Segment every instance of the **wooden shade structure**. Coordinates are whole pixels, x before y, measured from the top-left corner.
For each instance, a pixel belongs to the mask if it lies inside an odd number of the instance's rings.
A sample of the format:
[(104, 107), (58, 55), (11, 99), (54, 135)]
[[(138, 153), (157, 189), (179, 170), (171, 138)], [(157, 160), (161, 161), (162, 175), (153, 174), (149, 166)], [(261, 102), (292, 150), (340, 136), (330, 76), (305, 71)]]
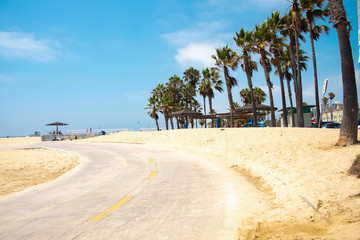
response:
[[(235, 112), (252, 112), (252, 104), (248, 104), (248, 105), (241, 107), (235, 108)], [(265, 111), (271, 111), (271, 106), (261, 104), (257, 103), (255, 103), (256, 111), (262, 110)], [(274, 106), (274, 110), (277, 110), (276, 106), (275, 108)]]
[(68, 123), (55, 122), (53, 123), (46, 124), (46, 126), (56, 126), (56, 134), (58, 134), (59, 133), (58, 128), (58, 126), (62, 126), (69, 125)]

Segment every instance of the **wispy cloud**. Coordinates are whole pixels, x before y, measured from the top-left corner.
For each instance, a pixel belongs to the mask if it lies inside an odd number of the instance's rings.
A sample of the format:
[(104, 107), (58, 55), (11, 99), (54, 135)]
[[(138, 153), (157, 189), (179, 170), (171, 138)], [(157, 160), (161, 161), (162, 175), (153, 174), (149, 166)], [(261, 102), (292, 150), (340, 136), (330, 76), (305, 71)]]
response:
[(52, 40), (46, 39), (37, 39), (34, 35), (30, 33), (16, 32), (0, 32), (0, 54), (5, 57), (10, 58), (16, 58), (29, 59), (39, 61), (50, 61), (56, 59), (56, 52), (54, 49), (58, 44), (57, 42)]
[(207, 3), (210, 6), (217, 7), (215, 8), (219, 11), (236, 12), (244, 12), (254, 8), (263, 9), (265, 10), (281, 8), (288, 6), (290, 3), (284, 0), (255, 0), (251, 1), (245, 0), (208, 0)]
[(225, 45), (225, 42), (232, 38), (232, 34), (224, 33), (220, 32), (223, 26), (220, 22), (212, 22), (206, 23), (202, 22), (204, 23), (199, 23), (192, 27), (188, 29), (183, 29), (175, 32), (163, 34), (162, 37), (164, 39), (169, 43), (177, 48), (177, 53), (174, 57), (177, 63), (183, 66), (206, 67), (214, 65), (214, 61), (210, 56), (215, 53), (215, 48)]
[(16, 78), (12, 76), (8, 75), (0, 74), (0, 83), (14, 83), (16, 82)]

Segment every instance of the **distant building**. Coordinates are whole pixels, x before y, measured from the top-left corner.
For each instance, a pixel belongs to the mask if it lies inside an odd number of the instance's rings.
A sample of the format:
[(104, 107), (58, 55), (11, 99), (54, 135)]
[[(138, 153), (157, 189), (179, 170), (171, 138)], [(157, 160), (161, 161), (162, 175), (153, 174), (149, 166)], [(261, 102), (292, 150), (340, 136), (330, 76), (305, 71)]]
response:
[[(311, 123), (312, 115), (313, 115), (311, 109), (315, 107), (315, 105), (307, 105), (303, 106), (304, 124), (305, 127), (309, 127), (313, 124)], [(288, 127), (292, 127), (291, 108), (287, 108), (287, 115), (288, 123)], [(295, 126), (297, 126), (297, 108), (293, 107), (294, 115)], [(281, 127), (284, 127), (283, 124), (282, 120), (283, 114), (281, 114), (280, 121), (281, 123)], [(278, 110), (281, 111), (283, 110)]]
[(334, 102), (336, 103), (326, 106), (324, 111), (321, 116), (322, 121), (332, 121), (337, 123), (341, 123), (343, 115), (343, 104), (341, 104), (337, 102)]

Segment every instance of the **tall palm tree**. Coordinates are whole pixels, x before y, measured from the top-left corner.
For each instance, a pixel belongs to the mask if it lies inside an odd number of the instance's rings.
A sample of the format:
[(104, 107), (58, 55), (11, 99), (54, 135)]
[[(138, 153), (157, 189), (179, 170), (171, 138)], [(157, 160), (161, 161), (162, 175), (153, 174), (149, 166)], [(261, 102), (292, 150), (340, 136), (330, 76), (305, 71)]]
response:
[(151, 111), (148, 111), (148, 115), (155, 120), (157, 128), (157, 132), (158, 131), (160, 130), (158, 122), (159, 117), (158, 114), (158, 98), (154, 95), (152, 95), (148, 100), (149, 103), (145, 109), (149, 109)]
[(255, 127), (257, 127), (257, 114), (254, 95), (253, 90), (252, 83), (252, 79), (253, 71), (257, 71), (257, 66), (256, 62), (252, 60), (251, 55), (252, 53), (256, 51), (254, 44), (254, 36), (253, 31), (247, 30), (246, 32), (243, 27), (242, 27), (240, 31), (236, 33), (236, 37), (234, 37), (235, 42), (240, 49), (241, 49), (241, 53), (240, 58), (242, 61), (241, 67), (246, 74), (247, 78), (252, 101), (252, 106), (253, 122)]
[[(297, 126), (302, 126), (304, 122), (303, 119), (303, 108), (302, 104), (303, 100), (302, 95), (301, 72), (301, 69), (297, 68), (298, 62), (297, 53), (300, 51), (298, 38), (299, 39), (305, 42), (305, 38), (300, 34), (307, 31), (307, 22), (305, 18), (301, 17), (300, 13), (295, 15), (294, 11), (290, 11), (289, 13), (284, 15), (282, 19), (282, 24), (283, 28), (281, 31), (282, 35), (289, 38), (289, 47), (291, 59), (291, 63), (295, 95), (296, 99), (297, 117)], [(295, 16), (298, 16), (296, 21), (297, 23), (295, 29), (295, 19), (294, 21)], [(294, 0), (295, 3), (298, 0)]]
[[(198, 89), (199, 94), (203, 97), (204, 109), (204, 115), (206, 115), (206, 99), (207, 93), (209, 90), (210, 86), (210, 82), (208, 78), (203, 77), (200, 83)], [(205, 127), (206, 129), (206, 119), (204, 119)], [(203, 71), (203, 75), (204, 77), (204, 69)]]
[[(184, 76), (184, 78), (183, 76), (184, 81), (190, 84), (192, 92), (192, 97), (196, 95), (196, 88), (198, 83), (200, 79), (200, 74), (199, 70), (196, 69), (192, 67), (191, 67), (183, 72)], [(192, 101), (190, 101), (190, 109), (193, 110), (192, 107)]]
[[(181, 96), (183, 86), (184, 84), (181, 78), (176, 75), (172, 76), (171, 76), (168, 81), (165, 85), (168, 91), (171, 96), (172, 101), (172, 111), (177, 111), (181, 109), (181, 102), (182, 94)], [(173, 119), (171, 116), (170, 120), (172, 128), (173, 130), (174, 126)], [(176, 118), (177, 122), (177, 126), (179, 129), (179, 125), (178, 118)]]
[(342, 0), (328, 0), (328, 5), (330, 9), (331, 16), (330, 18), (336, 31), (338, 36), (341, 56), (342, 77), (343, 87), (343, 102), (344, 106), (343, 115), (340, 131), (339, 138), (336, 144), (340, 146), (343, 146), (355, 144), (357, 141), (358, 130), (357, 128), (358, 106), (357, 88), (356, 85), (354, 65), (351, 46), (349, 36), (349, 29), (351, 29), (350, 22), (347, 20), (346, 13)]
[[(317, 67), (315, 50), (314, 41), (319, 39), (321, 32), (325, 32), (327, 35), (329, 31), (329, 27), (324, 25), (315, 25), (316, 19), (320, 19), (324, 20), (325, 17), (329, 16), (330, 13), (328, 8), (323, 8), (323, 3), (324, 5), (325, 0), (302, 0), (301, 5), (306, 14), (306, 18), (308, 23), (310, 38), (312, 53), (313, 64), (314, 74), (315, 98), (317, 115), (317, 123), (320, 123), (320, 112), (319, 93), (318, 88)], [(318, 124), (319, 129), (322, 125)]]
[[(292, 3), (290, 14), (292, 17), (292, 21), (294, 28), (295, 39), (296, 61), (297, 66), (299, 66), (300, 65), (299, 52), (300, 51), (299, 46), (299, 35), (301, 30), (300, 29), (300, 21), (301, 17), (299, 0), (293, 0)], [(303, 103), (302, 96), (302, 83), (301, 72), (300, 68), (297, 68), (297, 91), (298, 89), (297, 97), (298, 95), (297, 106), (298, 106), (297, 110), (298, 126), (300, 127), (304, 127), (304, 121), (303, 112), (302, 101)]]
[(255, 38), (254, 37), (255, 50), (259, 55), (260, 53), (260, 63), (264, 70), (265, 77), (268, 88), (269, 94), (269, 98), (271, 109), (271, 125), (272, 127), (276, 127), (275, 111), (272, 91), (273, 85), (273, 84), (270, 79), (270, 73), (272, 69), (270, 61), (271, 60), (267, 57), (272, 55), (267, 50), (268, 46), (269, 47), (272, 35), (271, 35), (270, 31), (269, 26), (266, 21), (260, 25), (256, 25), (254, 34)]
[[(209, 103), (209, 108), (210, 114), (212, 111), (212, 99), (216, 97), (215, 96), (214, 90), (216, 90), (219, 92), (223, 92), (223, 88), (222, 87), (223, 83), (222, 80), (218, 79), (221, 77), (217, 68), (207, 68), (202, 71), (203, 78), (207, 79), (208, 83), (209, 82), (206, 95), (208, 99)], [(214, 127), (214, 122), (212, 119), (212, 127)]]
[(276, 67), (279, 77), (281, 90), (281, 94), (283, 111), (283, 126), (287, 127), (288, 126), (287, 117), (287, 111), (285, 94), (284, 79), (284, 74), (282, 71), (280, 57), (283, 51), (285, 38), (283, 37), (279, 37), (278, 34), (283, 27), (283, 23), (279, 11), (274, 11), (276, 12), (272, 12), (271, 18), (267, 18), (267, 24), (269, 25), (271, 36), (270, 47), (269, 45), (270, 52), (272, 52), (274, 57), (271, 60), (272, 64)]
[(333, 121), (333, 114), (332, 103), (331, 103), (334, 98), (335, 98), (335, 94), (333, 92), (329, 92), (328, 94), (330, 103), (330, 109), (331, 117), (331, 121)]
[(224, 47), (216, 49), (216, 55), (212, 55), (212, 58), (215, 59), (216, 63), (215, 64), (219, 67), (223, 69), (225, 81), (227, 89), (228, 98), (230, 109), (230, 127), (234, 127), (234, 120), (233, 116), (234, 112), (233, 99), (231, 91), (232, 87), (233, 87), (237, 84), (237, 80), (233, 77), (231, 76), (229, 72), (229, 68), (233, 69), (231, 70), (236, 70), (238, 66), (239, 58), (239, 57), (236, 52), (231, 49), (227, 45)]

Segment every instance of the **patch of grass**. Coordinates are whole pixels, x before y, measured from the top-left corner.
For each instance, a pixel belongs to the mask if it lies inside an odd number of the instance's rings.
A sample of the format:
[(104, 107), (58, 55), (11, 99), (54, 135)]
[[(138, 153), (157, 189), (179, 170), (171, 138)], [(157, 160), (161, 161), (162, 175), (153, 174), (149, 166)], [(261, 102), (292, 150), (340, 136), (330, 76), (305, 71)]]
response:
[(348, 174), (355, 175), (359, 178), (360, 178), (360, 155), (357, 155), (356, 158), (353, 163), (348, 172), (350, 173)]

